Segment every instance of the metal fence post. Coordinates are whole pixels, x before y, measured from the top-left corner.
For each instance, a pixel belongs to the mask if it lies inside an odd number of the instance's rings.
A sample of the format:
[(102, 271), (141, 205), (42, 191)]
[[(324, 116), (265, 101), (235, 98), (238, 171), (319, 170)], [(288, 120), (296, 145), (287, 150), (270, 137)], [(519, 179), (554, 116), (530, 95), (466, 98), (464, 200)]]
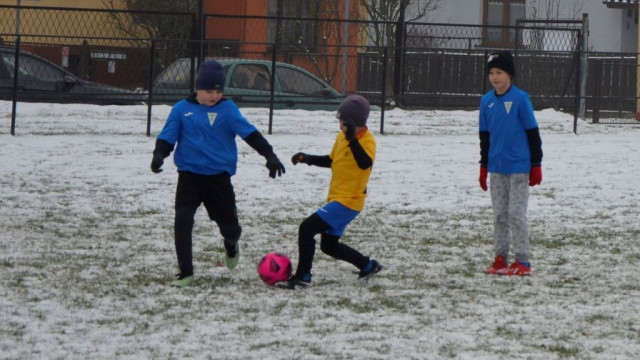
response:
[(18, 84), (19, 69), (20, 49), (20, 36), (17, 34), (16, 39), (14, 58), (14, 70), (12, 102), (11, 121), (11, 126), (10, 131), (11, 135), (15, 135), (16, 117), (17, 100)]
[(346, 0), (345, 9), (344, 35), (343, 44), (343, 48), (342, 81), (342, 87), (341, 92), (343, 96), (346, 96), (346, 87), (347, 69), (348, 55), (349, 47), (348, 49), (349, 41), (349, 26), (350, 4), (350, 0)]
[(486, 70), (486, 63), (488, 56), (488, 50), (484, 50), (483, 58), (482, 63), (483, 67), (482, 74), (482, 93), (483, 95), (487, 93), (487, 83), (488, 73)]
[(581, 48), (576, 53), (576, 82), (575, 86), (574, 115), (574, 123), (573, 130), (574, 134), (577, 134), (577, 126), (580, 109), (581, 101), (581, 95), (580, 97), (581, 89), (581, 80), (580, 82), (581, 76)]
[[(636, 121), (640, 121), (640, 24), (638, 24), (638, 34), (637, 32), (638, 41), (636, 51), (636, 108), (635, 117)], [(638, 15), (640, 15), (640, 2), (638, 2), (638, 9), (636, 9), (636, 15), (637, 13), (636, 20)]]
[(13, 137), (15, 133), (16, 112), (17, 104), (18, 77), (19, 73), (20, 45), (20, 32), (21, 10), (21, 0), (17, 0), (16, 16), (15, 25), (15, 42), (14, 65), (14, 76), (13, 80), (12, 103), (11, 121), (10, 132)]
[(595, 83), (593, 99), (594, 100), (592, 120), (593, 124), (599, 123), (600, 98), (600, 62), (597, 58), (594, 62), (595, 68)]
[(272, 134), (273, 119), (274, 101), (274, 93), (275, 81), (276, 71), (277, 43), (274, 43), (272, 49), (272, 69), (270, 89), (269, 112), (268, 130), (268, 134)]
[(400, 5), (399, 16), (396, 25), (395, 47), (394, 62), (393, 91), (396, 102), (398, 106), (403, 106), (404, 84), (404, 54), (406, 50), (405, 47), (405, 37), (406, 25), (405, 18), (406, 0), (401, 0)]
[(150, 57), (149, 71), (148, 82), (148, 98), (147, 121), (147, 125), (146, 134), (149, 138), (151, 134), (151, 118), (153, 95), (153, 82), (154, 64), (156, 45), (156, 40), (151, 40)]
[(579, 111), (578, 116), (583, 119), (586, 119), (586, 101), (587, 89), (588, 67), (588, 42), (589, 26), (588, 13), (584, 13), (582, 21), (582, 28), (580, 36), (581, 43), (580, 45), (581, 49), (580, 74), (580, 93), (579, 91), (580, 100)]
[(206, 19), (204, 11), (204, 0), (199, 0), (198, 18), (199, 22), (199, 54), (198, 52), (199, 63), (205, 62), (204, 61), (205, 56), (204, 51), (204, 40), (206, 36), (205, 33), (205, 27)]
[(382, 76), (382, 80), (381, 101), (380, 130), (380, 134), (384, 134), (384, 116), (385, 112), (386, 92), (387, 67), (388, 57), (388, 48), (385, 46), (383, 49), (383, 55)]

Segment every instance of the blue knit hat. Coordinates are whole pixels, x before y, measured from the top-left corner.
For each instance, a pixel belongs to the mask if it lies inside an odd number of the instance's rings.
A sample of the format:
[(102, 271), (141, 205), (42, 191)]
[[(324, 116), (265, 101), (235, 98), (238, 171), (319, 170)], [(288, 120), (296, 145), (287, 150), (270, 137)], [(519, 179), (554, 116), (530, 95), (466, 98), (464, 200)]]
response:
[(345, 98), (339, 107), (336, 116), (337, 118), (342, 120), (346, 124), (352, 124), (356, 126), (364, 126), (366, 123), (370, 113), (370, 106), (368, 100), (359, 95), (351, 95)]
[(218, 90), (223, 91), (224, 89), (226, 79), (223, 67), (220, 63), (214, 60), (209, 60), (202, 63), (199, 68), (196, 80), (195, 89), (198, 90)]

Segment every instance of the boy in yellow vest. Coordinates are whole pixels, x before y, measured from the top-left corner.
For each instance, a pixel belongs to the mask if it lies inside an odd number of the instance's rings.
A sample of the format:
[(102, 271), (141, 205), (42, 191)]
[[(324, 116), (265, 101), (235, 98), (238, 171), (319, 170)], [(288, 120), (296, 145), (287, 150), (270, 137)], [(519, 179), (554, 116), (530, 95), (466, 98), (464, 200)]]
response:
[(276, 283), (278, 287), (291, 289), (309, 287), (311, 283), (311, 271), (315, 248), (315, 234), (321, 234), (320, 249), (331, 257), (351, 263), (360, 270), (359, 277), (365, 279), (383, 269), (381, 264), (339, 241), (346, 227), (363, 209), (367, 192), (367, 185), (375, 158), (376, 142), (366, 125), (370, 110), (370, 105), (366, 99), (358, 95), (351, 95), (344, 100), (338, 110), (337, 117), (340, 122), (340, 129), (330, 154), (321, 156), (298, 153), (292, 157), (293, 164), (304, 163), (308, 165), (331, 168), (332, 174), (327, 204), (305, 219), (300, 226), (298, 239), (299, 255), (296, 272), (287, 281)]

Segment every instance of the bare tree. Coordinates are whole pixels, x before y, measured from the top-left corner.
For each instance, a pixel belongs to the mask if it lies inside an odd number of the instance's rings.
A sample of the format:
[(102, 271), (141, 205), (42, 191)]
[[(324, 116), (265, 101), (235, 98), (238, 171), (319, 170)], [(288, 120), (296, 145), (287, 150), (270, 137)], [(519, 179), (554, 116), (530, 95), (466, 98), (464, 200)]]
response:
[(378, 52), (385, 48), (389, 48), (388, 54), (394, 54), (393, 69), (393, 76), (387, 76), (385, 80), (386, 84), (387, 94), (394, 97), (396, 104), (402, 105), (402, 85), (404, 77), (403, 70), (404, 54), (403, 43), (397, 43), (404, 39), (404, 22), (427, 19), (431, 13), (438, 9), (444, 0), (360, 0), (360, 4), (366, 12), (371, 22), (362, 26), (363, 30), (367, 35), (370, 45), (374, 45)]
[[(188, 55), (189, 43), (185, 41), (174, 41), (192, 39), (199, 13), (199, 0), (193, 0), (102, 0), (105, 7), (112, 10), (127, 10), (132, 12), (109, 12), (110, 21), (117, 30), (146, 46), (150, 45), (146, 39), (160, 39), (166, 41), (159, 41), (156, 46), (157, 54), (154, 58), (157, 64), (158, 71), (179, 57), (184, 57)], [(167, 39), (175, 40), (169, 42)], [(168, 15), (170, 13), (176, 15)]]
[(149, 38), (172, 39), (190, 39), (194, 26), (193, 22), (185, 21), (185, 17), (178, 17), (154, 14), (151, 12), (184, 13), (189, 13), (197, 16), (199, 9), (199, 4), (198, 0), (183, 0), (179, 1), (169, 0), (101, 0), (107, 9), (117, 10), (122, 9), (140, 12), (125, 16), (119, 13), (112, 13), (111, 17), (113, 22), (119, 30), (126, 34), (137, 35), (144, 33)]
[[(306, 57), (314, 68), (313, 72), (331, 84), (339, 73), (341, 63), (340, 58), (340, 46), (346, 36), (343, 29), (345, 25), (341, 20), (344, 3), (342, 0), (311, 0), (304, 9), (309, 13), (295, 13), (296, 20), (285, 20), (296, 24), (299, 29), (305, 28), (309, 38), (305, 39), (302, 35), (295, 39), (287, 39), (290, 43), (285, 46), (286, 50), (295, 52), (297, 56)], [(290, 0), (286, 1), (280, 0), (280, 7), (286, 7), (290, 10), (300, 5), (298, 0)], [(282, 26), (284, 22), (279, 22), (278, 27)]]
[(426, 19), (430, 14), (441, 6), (443, 0), (360, 0), (361, 5), (368, 15), (369, 19), (374, 22), (369, 25), (365, 26), (364, 30), (372, 45), (379, 47), (394, 46), (396, 37), (396, 25), (399, 20), (410, 21), (414, 21), (420, 19)]
[[(561, 2), (560, 0), (531, 0), (527, 12), (527, 20), (561, 20), (564, 13), (564, 19), (575, 20), (581, 18), (582, 8), (582, 4), (576, 0), (565, 0)], [(529, 44), (529, 48), (537, 50), (545, 50), (545, 36), (549, 28), (554, 26), (550, 23), (543, 27), (536, 27), (524, 33), (528, 33)], [(574, 43), (578, 39), (573, 39)]]
[[(561, 2), (560, 0), (530, 0), (527, 13), (527, 19), (536, 20), (557, 20), (561, 19), (561, 14), (565, 13), (566, 14), (565, 18), (575, 19), (579, 19), (581, 16), (583, 5), (582, 3), (576, 0), (565, 0)], [(565, 7), (567, 11), (562, 11)]]

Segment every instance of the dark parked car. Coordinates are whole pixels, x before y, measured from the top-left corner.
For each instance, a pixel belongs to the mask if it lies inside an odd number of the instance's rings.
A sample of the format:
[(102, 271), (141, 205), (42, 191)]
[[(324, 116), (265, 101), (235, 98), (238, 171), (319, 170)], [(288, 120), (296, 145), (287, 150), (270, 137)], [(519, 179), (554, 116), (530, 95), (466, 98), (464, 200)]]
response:
[[(336, 110), (343, 98), (341, 94), (328, 84), (302, 68), (286, 63), (276, 62), (276, 75), (274, 85), (274, 109)], [(241, 107), (269, 107), (272, 66), (272, 61), (245, 59), (216, 59), (224, 67), (226, 75), (225, 96), (232, 99)], [(175, 102), (187, 96), (190, 90), (191, 68), (191, 59), (183, 58), (175, 61), (168, 66), (153, 80), (153, 102)]]
[[(21, 51), (19, 60), (18, 91), (18, 100), (30, 102), (65, 103), (85, 103), (105, 105), (110, 104), (140, 104), (146, 100), (146, 95), (113, 86), (83, 80), (62, 68), (47, 60), (31, 53)], [(15, 49), (10, 47), (0, 47), (0, 100), (12, 100), (15, 62)]]

